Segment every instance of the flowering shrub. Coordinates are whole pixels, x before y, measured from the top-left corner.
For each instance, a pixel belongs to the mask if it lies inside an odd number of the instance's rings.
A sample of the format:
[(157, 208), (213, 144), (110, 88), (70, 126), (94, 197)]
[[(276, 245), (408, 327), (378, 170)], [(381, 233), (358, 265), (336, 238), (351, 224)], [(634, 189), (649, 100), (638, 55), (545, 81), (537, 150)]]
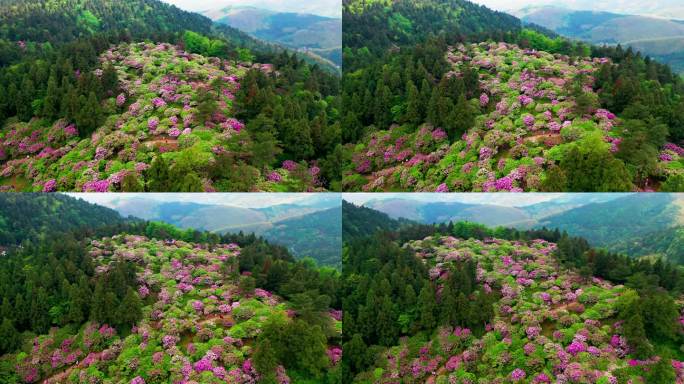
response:
[[(25, 383), (35, 383), (47, 379), (46, 383), (87, 383), (94, 377), (117, 383), (142, 384), (156, 382), (191, 383), (229, 383), (252, 384), (258, 382), (260, 378), (251, 361), (254, 351), (253, 344), (264, 326), (272, 320), (287, 321), (289, 304), (271, 292), (259, 288), (243, 293), (238, 286), (238, 280), (226, 278), (222, 269), (228, 260), (240, 257), (240, 248), (235, 244), (204, 245), (175, 241), (152, 240), (142, 236), (118, 235), (111, 238), (91, 241), (89, 253), (95, 265), (96, 273), (106, 273), (108, 265), (115, 260), (133, 261), (138, 267), (139, 295), (144, 302), (144, 317), (131, 331), (130, 335), (121, 338), (111, 326), (90, 323), (76, 335), (56, 343), (62, 332), (54, 328), (49, 335), (35, 337), (30, 356), (24, 353), (17, 358), (17, 371)], [(331, 368), (340, 362), (342, 351), (340, 347), (331, 344), (326, 353)], [(290, 380), (286, 369), (280, 365), (273, 373), (282, 384)], [(340, 329), (341, 312), (330, 313), (330, 322)]]
[[(242, 159), (251, 157), (250, 135), (244, 131), (245, 123), (234, 117), (235, 95), (241, 87), (240, 81), (252, 67), (230, 61), (190, 54), (171, 44), (133, 43), (112, 47), (100, 56), (101, 66), (112, 65), (118, 73), (120, 92), (107, 101), (112, 107), (107, 121), (88, 138), (79, 138), (77, 126), (61, 119), (50, 128), (44, 128), (38, 120), (27, 123), (11, 123), (0, 132), (0, 182), (11, 178), (11, 188), (24, 191), (62, 191), (113, 192), (149, 183), (153, 175), (146, 172), (156, 158), (163, 157), (171, 169), (177, 164), (188, 171), (181, 174), (196, 173), (195, 187), (208, 192), (236, 188), (217, 176), (214, 167), (222, 161), (223, 156)], [(316, 176), (299, 172), (304, 168), (319, 169), (309, 164), (295, 164), (287, 169), (260, 168), (250, 165), (240, 169), (241, 174), (249, 175), (241, 189), (265, 191), (318, 190), (322, 182)], [(201, 121), (203, 92), (211, 97), (216, 106), (216, 112)]]
[[(494, 305), (496, 315), (484, 328), (484, 333), (476, 337), (469, 329), (442, 327), (427, 342), (422, 334), (401, 340), (400, 344), (378, 354), (382, 370), (374, 369), (375, 382), (498, 383), (617, 383), (618, 376), (631, 383), (641, 383), (650, 366), (658, 361), (658, 357), (643, 361), (627, 358), (630, 351), (616, 316), (618, 299), (634, 291), (597, 278), (589, 280), (583, 278), (575, 271), (563, 268), (553, 256), (557, 245), (543, 240), (524, 241), (460, 239), (448, 236), (436, 236), (406, 243), (404, 247), (425, 262), (438, 293), (448, 281), (450, 273), (465, 261), (475, 261), (478, 284), (500, 297)], [(673, 359), (678, 384), (684, 382), (683, 364)], [(584, 306), (583, 312), (575, 314), (568, 309), (574, 305)]]
[[(369, 135), (363, 142), (349, 146), (351, 163), (345, 164), (343, 186), (344, 190), (383, 191), (395, 190), (410, 191), (434, 191), (438, 189), (452, 191), (503, 192), (540, 191), (550, 168), (557, 166), (574, 146), (595, 148), (608, 156), (618, 151), (622, 138), (622, 122), (613, 112), (597, 108), (593, 101), (587, 111), (580, 111), (572, 85), (577, 80), (589, 100), (599, 100), (593, 89), (594, 75), (603, 64), (611, 62), (607, 59), (575, 58), (524, 49), (512, 44), (484, 42), (475, 44), (453, 46), (447, 51), (446, 58), (453, 68), (446, 76), (461, 76), (469, 67), (478, 70), (482, 92), (470, 103), (481, 112), (470, 129), (458, 140), (433, 140), (429, 133), (442, 129), (425, 124), (416, 128), (411, 125), (383, 127)], [(680, 162), (681, 148), (669, 143), (659, 157), (661, 173), (665, 176), (684, 173), (684, 164)]]

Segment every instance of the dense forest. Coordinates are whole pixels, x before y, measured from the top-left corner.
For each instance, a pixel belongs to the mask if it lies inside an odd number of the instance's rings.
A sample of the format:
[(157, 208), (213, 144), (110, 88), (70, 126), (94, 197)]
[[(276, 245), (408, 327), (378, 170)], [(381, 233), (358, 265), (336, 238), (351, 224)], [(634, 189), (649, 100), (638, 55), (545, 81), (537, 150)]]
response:
[[(316, 380), (320, 382), (337, 382), (338, 371), (335, 367), (340, 358), (341, 315), (332, 308), (341, 308), (339, 272), (331, 268), (318, 268), (307, 261), (296, 261), (286, 248), (270, 244), (255, 235), (233, 234), (220, 235), (178, 228), (164, 223), (124, 220), (113, 211), (62, 195), (26, 195), (19, 200), (3, 201), (3, 213), (11, 217), (22, 214), (27, 206), (33, 206), (32, 215), (51, 220), (62, 219), (63, 225), (46, 228), (42, 223), (28, 223), (19, 230), (37, 234), (24, 240), (21, 245), (5, 244), (0, 261), (0, 355), (0, 380), (4, 383), (31, 383), (35, 382), (78, 383), (108, 379), (124, 382), (146, 383), (190, 380), (210, 383), (228, 380), (272, 382), (287, 380)], [(97, 217), (110, 219), (83, 227), (83, 217)]]
[(342, 229), (342, 235), (345, 242), (353, 238), (364, 237), (371, 233), (382, 230), (387, 232), (399, 230), (402, 226), (406, 225), (415, 224), (407, 220), (402, 219), (396, 220), (392, 219), (387, 215), (382, 213), (362, 206), (358, 206), (343, 200), (342, 219), (343, 224)]
[[(641, 379), (648, 383), (674, 382), (682, 376), (681, 333), (679, 298), (684, 288), (684, 276), (678, 267), (663, 261), (638, 260), (590, 247), (586, 240), (555, 230), (522, 231), (462, 222), (428, 226), (415, 225), (392, 231), (373, 231), (371, 226), (365, 234), (345, 239), (343, 282), (344, 342), (343, 375), (346, 382), (383, 382), (392, 378), (411, 382), (470, 381), (484, 378), (488, 381), (546, 383), (564, 380), (571, 382), (621, 383)], [(374, 212), (351, 209), (346, 215), (360, 213), (369, 218)]]
[(342, 83), (344, 160), (343, 189), (349, 191), (578, 191), (684, 190), (681, 158), (684, 135), (683, 82), (670, 68), (628, 48), (590, 46), (562, 38), (534, 26), (522, 28), (519, 19), (464, 1), (345, 1), (344, 70)]
[(187, 191), (316, 190), (338, 188), (339, 98), (339, 77), (291, 52), (256, 40), (227, 26), (215, 26), (209, 19), (154, 0), (120, 2), (105, 0), (92, 1), (16, 1), (0, 2), (0, 18), (7, 27), (0, 32), (0, 125), (0, 184), (4, 190), (31, 191)]
[(0, 246), (14, 246), (19, 245), (25, 240), (35, 241), (40, 239), (42, 235), (57, 228), (61, 231), (96, 229), (106, 227), (126, 226), (126, 221), (119, 214), (112, 210), (62, 195), (49, 196), (40, 194), (26, 193), (28, 194), (0, 194)]
[(291, 218), (276, 222), (273, 227), (264, 232), (262, 236), (277, 243), (286, 245), (292, 253), (300, 257), (311, 257), (320, 266), (331, 266), (341, 269), (341, 251), (342, 235), (341, 231), (342, 225), (341, 208), (340, 206), (297, 217)]

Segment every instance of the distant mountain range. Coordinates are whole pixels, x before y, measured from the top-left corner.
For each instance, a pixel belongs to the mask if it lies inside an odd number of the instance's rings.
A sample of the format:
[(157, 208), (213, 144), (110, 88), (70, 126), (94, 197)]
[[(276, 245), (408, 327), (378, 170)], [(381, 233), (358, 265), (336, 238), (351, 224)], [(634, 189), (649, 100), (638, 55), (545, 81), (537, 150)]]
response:
[(222, 8), (204, 12), (204, 14), (215, 22), (227, 25), (247, 33), (259, 39), (280, 44), (290, 48), (305, 52), (329, 61), (339, 68), (342, 64), (341, 48), (342, 42), (342, 20), (338, 18), (333, 18), (304, 13), (280, 12), (248, 6), (229, 6)]
[(333, 208), (315, 212), (301, 216), (281, 220), (272, 223), (271, 227), (263, 232), (263, 236), (273, 242), (287, 246), (292, 253), (298, 256), (308, 256), (314, 258), (321, 265), (333, 266), (341, 268), (342, 264), (341, 250), (342, 242), (342, 218), (341, 205)]
[(470, 221), (492, 226), (513, 227), (523, 229), (547, 227), (564, 230), (574, 236), (584, 237), (593, 245), (635, 256), (663, 256), (680, 263), (684, 264), (684, 196), (673, 194), (634, 194), (622, 195), (600, 194), (568, 194), (556, 200), (522, 207), (516, 207), (482, 204), (472, 204), (453, 202), (426, 202), (404, 199), (371, 200), (363, 206), (386, 214), (393, 219), (402, 218), (424, 223), (440, 223), (452, 221)]
[(392, 218), (403, 218), (423, 223), (439, 223), (453, 221), (472, 221), (491, 226), (502, 226), (524, 228), (529, 228), (537, 225), (540, 219), (594, 202), (603, 202), (615, 199), (619, 195), (601, 194), (566, 194), (552, 201), (539, 203), (522, 207), (516, 207), (499, 205), (455, 202), (430, 202), (402, 199), (378, 199), (367, 202), (364, 206), (387, 214)]
[[(506, 7), (508, 11), (530, 6), (558, 6), (562, 3), (562, 7), (575, 10), (587, 10), (601, 12), (609, 12), (628, 15), (639, 15), (670, 19), (677, 19), (684, 20), (684, 3), (680, 0), (659, 0), (655, 1), (631, 0), (565, 0), (561, 2), (554, 0), (518, 0), (514, 1), (509, 1), (510, 5)], [(476, 2), (483, 3), (490, 3), (499, 2), (496, 0), (476, 0)]]
[(554, 6), (535, 6), (520, 9), (512, 13), (518, 16), (524, 23), (540, 25), (562, 35), (600, 45), (605, 44), (613, 45), (619, 43), (625, 46), (630, 46), (660, 61), (671, 65), (676, 72), (684, 72), (684, 21), (650, 16), (630, 15), (599, 11), (576, 10)]
[(166, 202), (150, 199), (118, 199), (107, 205), (124, 216), (132, 216), (147, 220), (166, 222), (182, 228), (191, 228), (219, 233), (252, 233), (262, 236), (272, 242), (288, 247), (292, 253), (299, 257), (309, 256), (317, 260), (321, 265), (341, 265), (341, 215), (339, 202), (332, 199), (320, 199), (313, 197), (305, 204), (284, 204), (261, 208), (245, 208), (236, 206), (203, 204), (184, 202)]

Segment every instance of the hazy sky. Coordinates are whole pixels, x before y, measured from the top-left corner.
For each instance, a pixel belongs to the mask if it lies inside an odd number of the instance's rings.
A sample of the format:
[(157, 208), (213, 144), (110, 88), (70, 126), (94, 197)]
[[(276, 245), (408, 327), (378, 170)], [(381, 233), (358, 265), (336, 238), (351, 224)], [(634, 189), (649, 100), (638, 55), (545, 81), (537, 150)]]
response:
[(290, 12), (307, 13), (330, 17), (341, 17), (341, 0), (162, 0), (168, 3), (173, 4), (183, 9), (196, 12), (200, 12), (219, 9), (230, 5), (241, 6), (250, 6), (283, 12)]
[(340, 199), (340, 194), (329, 193), (323, 194), (299, 193), (204, 193), (202, 194), (194, 193), (81, 193), (66, 193), (74, 198), (80, 198), (89, 202), (105, 206), (112, 207), (117, 200), (135, 199), (163, 201), (164, 202), (189, 202), (201, 204), (222, 205), (227, 205), (248, 208), (261, 208), (281, 204), (296, 203), (305, 205), (313, 200), (321, 201), (321, 199), (330, 200)]
[[(360, 205), (372, 200), (385, 199), (410, 199), (427, 202), (456, 202), (520, 207), (548, 201), (556, 200), (561, 201), (570, 195), (565, 193), (451, 193), (447, 194), (437, 193), (384, 193), (380, 194), (374, 193), (343, 193), (342, 195), (344, 200)], [(627, 194), (611, 194), (610, 198), (619, 198)], [(594, 197), (595, 194), (582, 194), (588, 198)], [(601, 197), (607, 197), (607, 194), (601, 194)]]
[(640, 15), (647, 15), (668, 18), (684, 19), (684, 0), (654, 0), (650, 1), (638, 0), (565, 0), (561, 1), (557, 0), (470, 0), (476, 3), (481, 4), (493, 9), (504, 11), (518, 10), (528, 6), (551, 5), (567, 8), (581, 10), (586, 10), (607, 11), (616, 13)]

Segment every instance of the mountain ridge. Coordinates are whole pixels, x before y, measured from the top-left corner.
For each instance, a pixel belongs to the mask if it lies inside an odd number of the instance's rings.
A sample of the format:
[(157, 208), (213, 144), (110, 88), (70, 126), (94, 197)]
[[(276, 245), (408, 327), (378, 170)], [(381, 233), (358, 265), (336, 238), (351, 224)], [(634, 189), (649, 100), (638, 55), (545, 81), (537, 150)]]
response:
[(676, 47), (684, 45), (684, 21), (646, 15), (622, 14), (603, 11), (577, 10), (556, 6), (527, 6), (512, 13), (517, 16), (525, 23), (533, 23), (550, 29), (566, 37), (583, 40), (593, 44), (607, 44), (611, 45), (620, 44), (632, 47), (665, 63), (670, 64), (680, 73), (684, 71), (684, 57)]

